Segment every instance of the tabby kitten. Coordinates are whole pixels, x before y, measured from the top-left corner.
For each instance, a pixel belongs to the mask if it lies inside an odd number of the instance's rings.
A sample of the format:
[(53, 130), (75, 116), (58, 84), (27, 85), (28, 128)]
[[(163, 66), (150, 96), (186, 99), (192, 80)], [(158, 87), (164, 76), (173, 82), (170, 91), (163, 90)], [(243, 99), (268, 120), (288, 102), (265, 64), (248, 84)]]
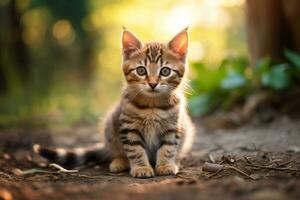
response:
[(194, 131), (192, 123), (186, 111), (186, 101), (183, 93), (183, 89), (182, 85), (185, 80), (186, 68), (186, 59), (188, 44), (188, 38), (187, 29), (185, 29), (178, 34), (167, 44), (155, 43), (156, 42), (143, 44), (135, 35), (128, 30), (124, 29), (122, 37), (123, 57), (123, 63), (122, 65), (126, 83), (120, 100), (116, 107), (109, 113), (104, 123), (102, 132), (104, 135), (105, 141), (102, 146), (94, 147), (87, 149), (77, 148), (72, 150), (58, 149), (54, 150), (34, 145), (34, 151), (47, 158), (52, 161), (68, 166), (81, 164), (91, 161), (110, 161), (110, 172), (119, 172), (130, 169), (130, 174), (134, 177), (143, 178), (152, 177), (155, 175), (165, 175), (176, 174), (179, 169), (179, 160), (189, 149), (193, 139)]

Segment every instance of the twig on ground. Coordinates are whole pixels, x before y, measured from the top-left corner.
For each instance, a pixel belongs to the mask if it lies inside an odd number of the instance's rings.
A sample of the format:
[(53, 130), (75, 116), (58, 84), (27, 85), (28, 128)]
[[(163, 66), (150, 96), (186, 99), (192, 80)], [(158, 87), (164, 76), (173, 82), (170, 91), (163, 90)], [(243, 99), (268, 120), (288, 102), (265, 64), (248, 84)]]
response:
[(217, 171), (213, 173), (212, 173), (208, 176), (207, 177), (208, 179), (211, 178), (219, 173), (223, 170), (223, 169), (224, 168), (220, 169)]
[(235, 159), (230, 156), (232, 155), (225, 155), (222, 157), (224, 161), (225, 161), (229, 164), (233, 164), (235, 161)]
[[(50, 166), (48, 167), (52, 167), (59, 170), (57, 171), (49, 171), (35, 168), (27, 170), (23, 170), (16, 168), (12, 170), (13, 174), (18, 175), (16, 176), (21, 176), (29, 174), (41, 173), (48, 174), (55, 174), (59, 175), (63, 173), (73, 176), (85, 178), (89, 178), (94, 179), (100, 178), (103, 176), (91, 176), (82, 174), (78, 174), (78, 170), (69, 170), (62, 167), (56, 164), (52, 163), (48, 165)], [(9, 178), (13, 178), (11, 176), (3, 172), (0, 172), (0, 175), (3, 175)], [(114, 179), (112, 178), (110, 179), (108, 179), (108, 181), (112, 179)]]
[(59, 165), (54, 163), (49, 164), (49, 167), (54, 167), (52, 168), (58, 169), (58, 173), (77, 173), (80, 171), (76, 170), (70, 170), (66, 169)]
[(221, 165), (226, 161), (223, 157), (222, 158), (219, 162), (218, 164)]
[(251, 179), (255, 180), (255, 179), (243, 171), (235, 167), (231, 166), (228, 166), (224, 169), (232, 169), (240, 173), (241, 174), (242, 174), (247, 177)]
[(292, 162), (294, 161), (292, 160), (290, 160), (279, 164), (277, 164), (277, 167), (281, 167), (291, 163)]
[(48, 170), (34, 169), (36, 168), (32, 169), (26, 170), (23, 171), (17, 168), (13, 169), (12, 171), (15, 175), (20, 176), (29, 174), (42, 173), (57, 174), (59, 174), (59, 172), (47, 171)]
[(252, 164), (254, 163), (246, 156), (243, 156), (244, 160), (245, 159), (247, 163)]
[(10, 179), (12, 179), (12, 178), (9, 174), (2, 172), (0, 172), (0, 176), (4, 176)]
[(216, 161), (212, 154), (209, 154), (208, 156), (210, 161), (213, 163), (216, 163)]
[(221, 172), (224, 168), (224, 166), (220, 164), (211, 163), (205, 162), (203, 166), (202, 167), (202, 171), (206, 171), (212, 173), (208, 176), (207, 177), (208, 179), (211, 178)]
[(264, 169), (276, 170), (289, 171), (295, 171), (300, 172), (300, 169), (290, 168), (285, 168), (287, 167), (283, 168), (279, 167), (263, 166), (254, 164), (246, 164), (247, 166), (252, 167)]
[(16, 175), (19, 176), (30, 174), (41, 173), (52, 174), (71, 173), (78, 173), (78, 170), (68, 170), (56, 164), (53, 163), (49, 165), (49, 166), (54, 168), (59, 170), (57, 171), (50, 171), (41, 169), (37, 169), (35, 168), (27, 170), (23, 170), (16, 168), (11, 171)]
[[(74, 176), (85, 178), (86, 178), (94, 179), (103, 178), (103, 176), (93, 176), (82, 174), (77, 174), (79, 175), (74, 174)], [(108, 179), (105, 181), (110, 181), (114, 179), (112, 177)]]
[(247, 177), (248, 178), (253, 179), (253, 177), (252, 177), (243, 171), (233, 166), (225, 166), (220, 164), (208, 163), (207, 162), (203, 165), (202, 170), (205, 171), (213, 173), (211, 174), (206, 178), (210, 178), (216, 175), (223, 170), (230, 169), (234, 170), (243, 175)]

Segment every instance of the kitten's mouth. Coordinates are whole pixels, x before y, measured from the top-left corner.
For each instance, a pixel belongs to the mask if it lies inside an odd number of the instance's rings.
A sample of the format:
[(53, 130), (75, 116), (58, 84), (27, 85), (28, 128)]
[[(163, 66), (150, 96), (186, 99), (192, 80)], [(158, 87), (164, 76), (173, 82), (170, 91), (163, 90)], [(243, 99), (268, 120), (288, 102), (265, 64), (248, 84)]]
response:
[(153, 93), (157, 93), (160, 92), (156, 89), (148, 89), (148, 92)]
[(160, 93), (159, 92), (159, 90), (155, 89), (147, 89), (146, 92), (147, 93), (152, 95)]

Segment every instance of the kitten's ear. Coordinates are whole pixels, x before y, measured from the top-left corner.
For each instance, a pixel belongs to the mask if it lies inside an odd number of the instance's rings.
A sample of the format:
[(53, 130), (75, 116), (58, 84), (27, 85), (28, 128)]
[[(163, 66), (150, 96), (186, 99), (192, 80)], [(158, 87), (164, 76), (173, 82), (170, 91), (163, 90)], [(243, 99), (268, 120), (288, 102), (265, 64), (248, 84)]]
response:
[(179, 58), (184, 62), (187, 54), (188, 44), (188, 36), (187, 29), (189, 28), (186, 28), (183, 30), (174, 37), (168, 44), (168, 48), (176, 54), (180, 56)]
[(123, 26), (122, 43), (123, 53), (124, 59), (128, 59), (132, 53), (141, 48), (142, 48), (142, 44), (140, 40), (132, 33), (124, 28)]

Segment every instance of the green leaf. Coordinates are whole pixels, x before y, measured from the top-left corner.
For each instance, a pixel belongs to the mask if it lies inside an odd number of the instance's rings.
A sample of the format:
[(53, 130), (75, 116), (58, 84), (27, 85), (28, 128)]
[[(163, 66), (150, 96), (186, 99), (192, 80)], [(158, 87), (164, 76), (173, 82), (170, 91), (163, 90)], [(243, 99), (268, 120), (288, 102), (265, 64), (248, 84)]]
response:
[(215, 104), (215, 103), (216, 98), (213, 97), (215, 96), (209, 93), (204, 93), (197, 96), (195, 96), (190, 98), (188, 103), (189, 109), (192, 115), (196, 116), (200, 116), (205, 114), (212, 110)]
[(292, 84), (292, 78), (290, 74), (288, 69), (290, 68), (288, 64), (281, 64), (273, 66), (268, 72), (262, 74), (261, 81), (263, 86), (269, 87), (276, 90), (282, 90), (287, 88), (291, 86)]
[(220, 89), (220, 83), (222, 79), (226, 76), (226, 72), (223, 70), (214, 70), (208, 69), (201, 64), (200, 63), (196, 63), (194, 64), (193, 65), (193, 69), (195, 70), (196, 74), (196, 78), (193, 80), (192, 85), (194, 90), (198, 92), (205, 92), (212, 91), (216, 91)]
[(248, 63), (246, 59), (242, 57), (240, 58), (227, 58), (223, 59), (219, 67), (219, 70), (224, 70), (228, 72), (230, 71), (234, 71), (241, 74), (244, 74), (245, 70), (248, 65)]
[(271, 63), (271, 59), (268, 55), (267, 57), (262, 58), (258, 63), (254, 70), (254, 73), (258, 75), (260, 75), (266, 73), (270, 70)]
[(285, 56), (290, 63), (297, 68), (300, 69), (300, 55), (296, 53), (289, 50), (285, 50), (284, 53)]
[(233, 71), (232, 70), (221, 82), (221, 88), (224, 89), (229, 90), (239, 88), (245, 85), (246, 83), (247, 82), (245, 77), (241, 74), (237, 73)]
[(203, 70), (205, 70), (204, 64), (201, 62), (195, 62), (194, 64), (193, 62), (193, 66), (192, 64), (194, 71), (195, 69), (196, 74), (199, 75), (201, 74)]

